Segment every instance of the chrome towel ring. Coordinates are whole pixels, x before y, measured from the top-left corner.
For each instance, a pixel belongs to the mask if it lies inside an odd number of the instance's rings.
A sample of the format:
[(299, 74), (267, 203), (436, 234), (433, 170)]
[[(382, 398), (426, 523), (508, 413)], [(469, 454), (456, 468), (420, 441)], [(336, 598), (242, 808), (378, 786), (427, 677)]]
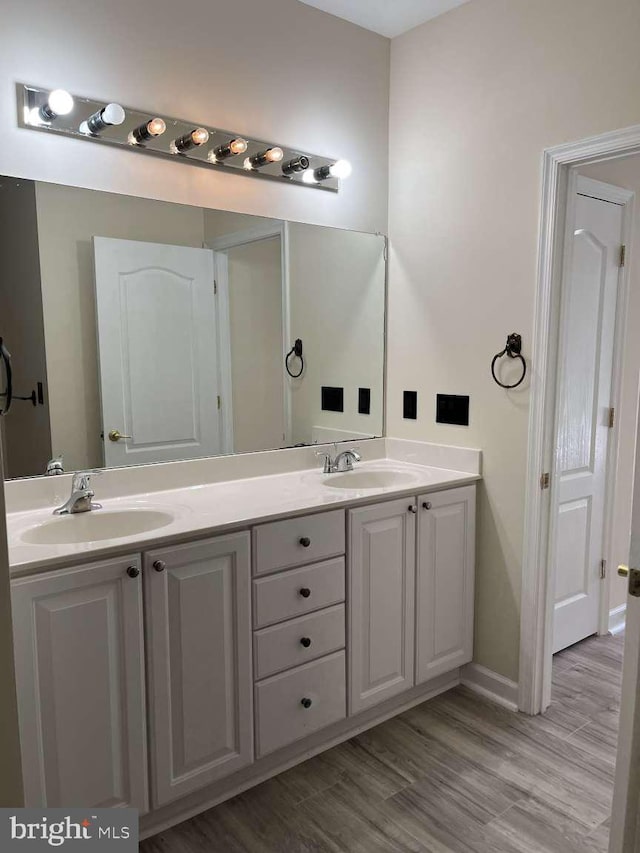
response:
[[(491, 363), (491, 371), (494, 381), (501, 387), (507, 389), (512, 389), (517, 387), (524, 381), (527, 371), (527, 365), (524, 357), (521, 352), (522, 348), (522, 339), (520, 334), (512, 333), (508, 335), (505, 348), (494, 356)], [(505, 355), (513, 359), (520, 359), (522, 366), (522, 374), (518, 381), (512, 384), (505, 384), (498, 379), (495, 372), (495, 366), (497, 361)]]

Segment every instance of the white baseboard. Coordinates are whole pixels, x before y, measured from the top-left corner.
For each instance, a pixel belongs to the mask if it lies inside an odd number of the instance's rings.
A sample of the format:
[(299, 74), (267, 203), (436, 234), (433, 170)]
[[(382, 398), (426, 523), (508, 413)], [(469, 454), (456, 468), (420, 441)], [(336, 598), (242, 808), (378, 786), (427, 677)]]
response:
[(475, 663), (471, 663), (464, 666), (461, 670), (461, 683), (470, 689), (498, 704), (513, 711), (518, 711), (518, 684), (511, 680), (481, 665)]
[(625, 603), (613, 609), (609, 613), (609, 618), (608, 629), (611, 634), (616, 635), (624, 631), (626, 619), (626, 603)]

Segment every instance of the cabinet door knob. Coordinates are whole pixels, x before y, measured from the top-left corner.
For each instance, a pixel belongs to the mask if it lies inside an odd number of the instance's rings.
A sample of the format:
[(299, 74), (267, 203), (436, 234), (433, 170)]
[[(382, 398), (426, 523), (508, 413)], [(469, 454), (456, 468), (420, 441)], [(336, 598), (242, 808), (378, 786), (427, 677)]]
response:
[(415, 514), (417, 511), (417, 507), (414, 505), (409, 505), (408, 510), (410, 512)]
[(311, 590), (308, 588), (304, 588), (304, 587), (299, 590), (300, 597), (301, 596), (304, 598), (309, 598), (311, 594)]
[(428, 501), (424, 501), (422, 505), (424, 510), (430, 510), (432, 507), (432, 503)]
[(165, 570), (166, 566), (165, 562), (161, 560), (155, 560), (153, 563), (153, 567), (157, 572), (161, 572)]
[(303, 708), (308, 709), (312, 706), (312, 700), (309, 698), (303, 698), (301, 701), (301, 706), (302, 704)]
[(303, 647), (308, 648), (311, 646), (312, 642), (311, 638), (308, 637), (304, 637), (300, 639), (300, 642)]
[(309, 537), (301, 537), (299, 541), (299, 543), (302, 547), (307, 548), (311, 545), (311, 541)]
[(128, 576), (131, 578), (135, 578), (139, 576), (140, 572), (139, 568), (133, 565), (128, 567), (126, 571)]

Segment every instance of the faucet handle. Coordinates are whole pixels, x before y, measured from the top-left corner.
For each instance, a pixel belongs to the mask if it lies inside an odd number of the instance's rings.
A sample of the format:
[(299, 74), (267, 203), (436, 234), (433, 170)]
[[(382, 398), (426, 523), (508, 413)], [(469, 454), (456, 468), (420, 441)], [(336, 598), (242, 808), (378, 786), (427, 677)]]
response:
[(88, 489), (92, 476), (97, 475), (101, 475), (102, 471), (98, 469), (91, 469), (89, 470), (73, 472), (72, 490), (75, 491)]

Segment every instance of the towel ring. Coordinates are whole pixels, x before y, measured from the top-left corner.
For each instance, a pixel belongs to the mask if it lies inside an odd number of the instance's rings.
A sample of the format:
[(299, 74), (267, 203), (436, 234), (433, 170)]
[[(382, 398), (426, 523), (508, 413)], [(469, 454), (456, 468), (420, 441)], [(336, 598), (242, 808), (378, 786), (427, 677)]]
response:
[[(522, 346), (522, 339), (520, 334), (512, 333), (508, 335), (505, 348), (494, 356), (491, 365), (491, 371), (494, 381), (501, 387), (507, 389), (512, 389), (517, 387), (524, 381), (527, 371), (527, 365), (524, 357), (521, 352)], [(522, 363), (522, 374), (519, 380), (512, 384), (505, 384), (498, 379), (495, 372), (495, 366), (497, 361), (505, 355), (513, 359), (518, 358)]]

